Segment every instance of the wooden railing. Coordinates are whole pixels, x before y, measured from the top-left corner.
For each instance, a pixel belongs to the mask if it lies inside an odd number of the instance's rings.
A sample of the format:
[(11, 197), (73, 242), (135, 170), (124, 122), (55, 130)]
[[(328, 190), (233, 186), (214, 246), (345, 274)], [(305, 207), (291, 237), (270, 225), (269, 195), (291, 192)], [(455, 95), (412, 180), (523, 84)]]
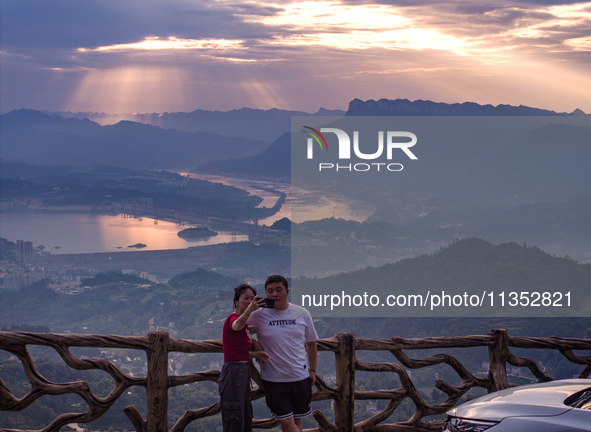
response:
[[(530, 358), (515, 357), (508, 348), (546, 349), (557, 350), (569, 361), (583, 366), (578, 378), (587, 378), (591, 372), (591, 356), (577, 356), (572, 350), (591, 350), (591, 340), (553, 337), (545, 338), (510, 337), (505, 330), (495, 329), (488, 335), (407, 339), (395, 337), (389, 340), (358, 338), (350, 333), (338, 333), (334, 337), (318, 341), (319, 351), (332, 351), (335, 355), (336, 385), (332, 388), (319, 378), (313, 396), (314, 401), (334, 399), (335, 423), (330, 423), (321, 411), (315, 410), (313, 414), (319, 426), (311, 431), (389, 432), (441, 430), (442, 421), (424, 421), (425, 417), (444, 413), (455, 405), (468, 390), (479, 386), (490, 392), (509, 387), (506, 370), (507, 364), (528, 368), (539, 382), (554, 380)], [(145, 386), (147, 395), (147, 417), (145, 421), (136, 407), (128, 406), (123, 410), (138, 432), (168, 432), (168, 388), (201, 381), (217, 382), (220, 371), (212, 370), (178, 376), (168, 376), (168, 354), (172, 352), (195, 353), (221, 353), (222, 349), (221, 341), (192, 341), (170, 338), (166, 332), (150, 332), (146, 337), (134, 337), (103, 335), (66, 335), (31, 333), (0, 332), (0, 348), (13, 354), (20, 359), (32, 388), (24, 397), (16, 398), (0, 378), (0, 411), (22, 411), (41, 396), (74, 393), (83, 397), (89, 407), (89, 412), (62, 414), (44, 428), (42, 432), (58, 432), (62, 426), (73, 423), (88, 423), (102, 416), (126, 390), (133, 386)], [(67, 365), (78, 370), (96, 369), (108, 373), (115, 381), (116, 385), (106, 397), (101, 398), (92, 393), (87, 383), (81, 381), (59, 384), (50, 382), (37, 371), (26, 345), (48, 346), (56, 350)], [(129, 377), (106, 359), (79, 359), (70, 353), (70, 347), (118, 348), (143, 350), (147, 353), (148, 368), (147, 377)], [(439, 378), (434, 385), (448, 396), (439, 404), (427, 404), (416, 389), (406, 369), (417, 369), (438, 364), (448, 364), (463, 381), (454, 387)], [(425, 358), (411, 359), (404, 351), (413, 350), (488, 347), (489, 363), (488, 376), (476, 377), (451, 354), (438, 354)], [(389, 390), (355, 391), (356, 371), (394, 372), (399, 376), (401, 387)], [(356, 400), (385, 399), (390, 401), (384, 410), (363, 421), (355, 423), (354, 410)], [(220, 401), (209, 406), (186, 411), (169, 432), (182, 432), (192, 421), (219, 413)], [(356, 352), (362, 350), (389, 351), (399, 362), (370, 363), (356, 360)], [(384, 423), (407, 397), (417, 406), (414, 414), (406, 422)], [(254, 400), (263, 397), (264, 389), (257, 370), (251, 366), (252, 377), (260, 388), (250, 394)], [(278, 425), (275, 419), (254, 420), (254, 428), (268, 429)], [(3, 428), (0, 422), (0, 431), (15, 431)]]

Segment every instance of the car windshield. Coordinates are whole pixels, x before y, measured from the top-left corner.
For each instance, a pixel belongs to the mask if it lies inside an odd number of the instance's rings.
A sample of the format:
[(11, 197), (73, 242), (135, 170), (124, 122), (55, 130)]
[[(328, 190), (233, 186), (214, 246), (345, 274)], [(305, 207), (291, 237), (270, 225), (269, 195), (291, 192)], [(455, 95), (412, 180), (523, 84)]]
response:
[(574, 408), (578, 408), (591, 410), (591, 387), (578, 392), (570, 396), (564, 401), (565, 405), (570, 406)]

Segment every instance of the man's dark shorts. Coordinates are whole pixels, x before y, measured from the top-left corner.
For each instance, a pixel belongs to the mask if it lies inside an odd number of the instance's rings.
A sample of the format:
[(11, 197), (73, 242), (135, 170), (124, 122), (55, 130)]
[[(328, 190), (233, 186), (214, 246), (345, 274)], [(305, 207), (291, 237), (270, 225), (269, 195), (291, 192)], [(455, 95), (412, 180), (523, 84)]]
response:
[(301, 418), (311, 414), (311, 404), (312, 392), (310, 378), (307, 378), (301, 381), (291, 382), (273, 382), (262, 380), (265, 388), (266, 402), (272, 413), (275, 418), (282, 420), (292, 417), (297, 418)]

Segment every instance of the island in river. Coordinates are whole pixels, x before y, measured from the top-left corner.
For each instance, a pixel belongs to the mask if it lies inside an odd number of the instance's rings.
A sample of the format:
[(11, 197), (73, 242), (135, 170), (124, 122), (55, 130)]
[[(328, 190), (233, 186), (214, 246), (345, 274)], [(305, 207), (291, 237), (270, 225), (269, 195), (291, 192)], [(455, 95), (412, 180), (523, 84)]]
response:
[(141, 249), (147, 247), (147, 245), (142, 243), (138, 243), (133, 245), (128, 246), (128, 248), (134, 248)]
[(177, 233), (178, 236), (186, 240), (202, 239), (202, 238), (215, 236), (219, 234), (218, 233), (207, 228), (201, 227), (196, 228), (188, 228), (181, 231)]

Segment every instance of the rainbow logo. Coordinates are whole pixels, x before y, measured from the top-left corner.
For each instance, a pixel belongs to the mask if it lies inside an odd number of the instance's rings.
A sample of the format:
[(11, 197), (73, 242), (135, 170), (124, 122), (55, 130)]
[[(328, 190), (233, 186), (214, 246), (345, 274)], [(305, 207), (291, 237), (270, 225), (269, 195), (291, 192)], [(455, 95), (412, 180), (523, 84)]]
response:
[[(309, 129), (317, 134), (317, 136), (307, 131), (303, 131), (307, 134), (311, 136), (317, 141), (320, 146), (321, 150), (323, 147), (322, 143), (323, 142), (324, 144), (324, 148), (328, 150), (327, 142), (326, 141), (323, 135), (317, 130), (313, 128), (307, 126), (303, 126), (308, 129)], [(322, 139), (321, 143), (320, 138), (319, 140), (318, 136)], [(310, 140), (309, 137), (308, 140)]]

